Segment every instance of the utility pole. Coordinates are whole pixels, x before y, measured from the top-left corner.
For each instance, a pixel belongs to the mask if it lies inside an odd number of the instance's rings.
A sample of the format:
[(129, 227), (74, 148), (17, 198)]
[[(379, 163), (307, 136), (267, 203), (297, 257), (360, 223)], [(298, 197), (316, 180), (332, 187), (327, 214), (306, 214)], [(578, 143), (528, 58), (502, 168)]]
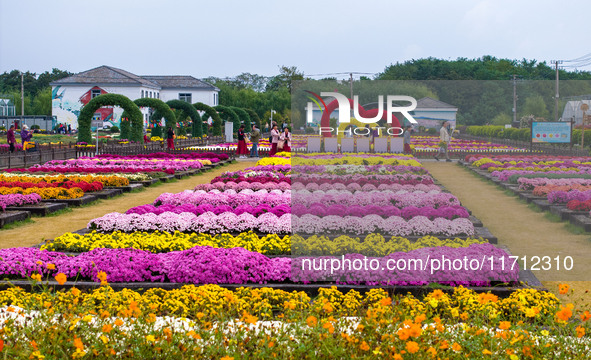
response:
[(558, 121), (558, 111), (559, 91), (559, 64), (561, 64), (564, 62), (561, 60), (553, 60), (551, 63), (555, 64), (556, 77), (555, 90), (555, 121)]
[(512, 75), (513, 81), (513, 124), (517, 123), (516, 122), (516, 103), (517, 99), (516, 90), (516, 75), (514, 74)]
[(24, 121), (24, 75), (21, 71), (21, 127), (25, 125), (23, 123)]

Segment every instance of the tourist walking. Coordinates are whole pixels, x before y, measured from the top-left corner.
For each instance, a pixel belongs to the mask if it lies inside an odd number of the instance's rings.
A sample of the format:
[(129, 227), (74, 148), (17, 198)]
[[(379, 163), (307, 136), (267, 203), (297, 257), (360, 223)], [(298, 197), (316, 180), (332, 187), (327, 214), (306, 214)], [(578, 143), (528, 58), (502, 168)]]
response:
[(13, 125), (11, 125), (7, 133), (7, 143), (8, 143), (10, 147), (10, 151), (12, 154), (15, 150), (16, 146), (16, 141), (14, 131), (15, 126)]
[(271, 149), (269, 153), (270, 156), (275, 155), (277, 152), (277, 148), (279, 140), (280, 134), (278, 130), (277, 124), (275, 123), (272, 128), (271, 133)]
[(238, 140), (237, 153), (239, 156), (239, 158), (246, 158), (246, 154), (248, 154), (248, 149), (246, 143), (246, 137), (244, 129), (245, 129), (245, 125), (241, 124), (239, 129), (238, 132)]
[(448, 127), (449, 123), (447, 121), (442, 124), (442, 126), (440, 130), (440, 137), (439, 150), (438, 154), (434, 155), (434, 157), (438, 162), (439, 160), (439, 155), (445, 155), (446, 161), (451, 163), (451, 159), (449, 158), (448, 149), (449, 143), (451, 139), (448, 131)]
[(259, 157), (258, 150), (258, 145), (259, 141), (261, 138), (261, 133), (257, 127), (255, 126), (257, 125), (252, 125), (252, 130), (250, 134), (250, 140), (252, 144), (250, 152), (250, 157), (258, 158)]
[(173, 130), (172, 127), (169, 127), (167, 133), (167, 148), (170, 149), (174, 149), (174, 143), (175, 135)]

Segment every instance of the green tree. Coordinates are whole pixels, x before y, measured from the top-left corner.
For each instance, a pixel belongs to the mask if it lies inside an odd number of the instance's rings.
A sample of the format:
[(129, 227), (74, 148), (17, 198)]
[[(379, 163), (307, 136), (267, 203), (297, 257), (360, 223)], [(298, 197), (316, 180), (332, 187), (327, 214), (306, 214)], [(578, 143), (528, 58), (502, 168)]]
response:
[(526, 99), (521, 111), (520, 110), (521, 116), (533, 115), (537, 117), (541, 117), (547, 119), (549, 119), (550, 114), (548, 110), (544, 101), (543, 97), (539, 95), (535, 95), (537, 96), (529, 97)]
[(513, 118), (505, 113), (500, 113), (490, 120), (491, 125), (502, 125), (511, 124)]

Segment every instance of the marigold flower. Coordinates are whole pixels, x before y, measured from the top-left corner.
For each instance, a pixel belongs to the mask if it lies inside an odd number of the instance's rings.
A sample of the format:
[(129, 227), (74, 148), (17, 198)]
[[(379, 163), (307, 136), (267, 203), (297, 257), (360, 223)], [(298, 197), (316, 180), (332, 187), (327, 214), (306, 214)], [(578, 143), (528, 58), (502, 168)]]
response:
[(405, 328), (398, 330), (397, 334), (399, 339), (403, 341), (408, 339), (410, 336), (410, 332)]
[(62, 273), (59, 273), (54, 277), (56, 281), (57, 281), (59, 285), (63, 285), (66, 281), (67, 280), (67, 276), (66, 275)]
[(492, 352), (486, 349), (485, 348), (482, 352), (483, 355), (492, 355)]
[(313, 316), (309, 316), (306, 320), (307, 325), (311, 327), (315, 327), (317, 324), (317, 318)]
[(419, 337), (422, 333), (422, 329), (420, 325), (416, 324), (413, 324), (408, 331), (409, 335), (414, 338)]
[(40, 274), (34, 274), (30, 276), (32, 277), (31, 278), (36, 281), (38, 281), (38, 282), (42, 280), (42, 278)]
[(120, 326), (123, 325), (124, 322), (120, 319), (116, 319), (115, 324), (116, 326)]
[(112, 330), (112, 326), (109, 324), (104, 324), (102, 327), (102, 332), (106, 333), (110, 333)]
[(577, 326), (576, 331), (577, 337), (580, 338), (584, 336), (585, 334), (585, 328), (580, 326)]
[(52, 270), (54, 270), (56, 268), (55, 264), (49, 263), (51, 264), (47, 264), (47, 269)]
[(559, 293), (564, 295), (568, 293), (569, 289), (570, 288), (568, 284), (559, 284)]
[(151, 342), (155, 342), (156, 340), (154, 336), (152, 335), (147, 335), (146, 338), (147, 341)]
[(561, 310), (556, 313), (557, 318), (563, 321), (568, 321), (572, 315), (572, 311), (569, 307), (568, 305), (564, 307), (563, 306)]
[(226, 356), (225, 356), (220, 359), (221, 360), (234, 360), (234, 357)]
[(84, 350), (84, 346), (80, 338), (79, 338), (75, 336), (74, 339), (73, 343), (76, 348), (80, 350)]
[(507, 330), (511, 327), (511, 323), (508, 321), (501, 321), (499, 324), (499, 328), (503, 330)]
[(360, 346), (360, 349), (364, 351), (368, 351), (370, 348), (368, 344), (366, 343), (368, 342), (363, 341)]
[(408, 352), (412, 354), (416, 353), (419, 349), (419, 344), (413, 341), (410, 341), (406, 343), (406, 349)]
[(452, 344), (452, 350), (457, 351), (457, 352), (462, 351), (462, 347), (457, 343), (454, 342), (454, 344)]
[(101, 285), (107, 285), (107, 276), (106, 272), (103, 271), (99, 271), (97, 274), (97, 278), (101, 281)]

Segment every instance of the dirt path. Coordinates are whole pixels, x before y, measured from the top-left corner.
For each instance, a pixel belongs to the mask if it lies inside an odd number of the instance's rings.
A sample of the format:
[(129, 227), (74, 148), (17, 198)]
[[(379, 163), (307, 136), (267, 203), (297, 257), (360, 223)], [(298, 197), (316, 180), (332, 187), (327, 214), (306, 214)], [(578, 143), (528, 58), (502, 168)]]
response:
[(242, 161), (237, 163), (224, 166), (203, 174), (160, 185), (155, 187), (149, 187), (142, 191), (134, 193), (127, 193), (114, 199), (102, 200), (97, 204), (79, 208), (72, 208), (73, 212), (67, 212), (61, 215), (53, 217), (39, 217), (33, 218), (33, 223), (26, 224), (9, 230), (0, 230), (0, 248), (23, 247), (38, 244), (44, 240), (54, 238), (67, 232), (74, 231), (84, 228), (90, 220), (111, 212), (124, 212), (132, 207), (151, 203), (162, 193), (169, 192), (174, 193), (193, 188), (198, 184), (209, 183), (212, 179), (226, 171), (237, 171), (256, 164), (252, 161)]
[[(570, 256), (574, 258), (574, 268), (570, 271), (534, 271), (535, 276), (549, 289), (557, 293), (558, 283), (567, 283), (575, 289), (575, 296), (583, 296), (585, 290), (591, 289), (591, 282), (583, 281), (570, 281), (590, 279), (591, 270), (591, 239), (586, 235), (576, 235), (568, 231), (565, 227), (565, 223), (551, 221), (545, 217), (544, 213), (535, 212), (515, 197), (509, 196), (492, 183), (482, 179), (470, 171), (454, 163), (448, 163), (424, 161), (424, 165), (438, 181), (460, 199), (463, 205), (467, 207), (499, 239), (499, 244), (506, 245), (514, 255), (525, 256), (529, 259), (533, 256), (548, 256), (552, 258)], [(591, 295), (585, 295), (586, 301), (591, 300)]]

